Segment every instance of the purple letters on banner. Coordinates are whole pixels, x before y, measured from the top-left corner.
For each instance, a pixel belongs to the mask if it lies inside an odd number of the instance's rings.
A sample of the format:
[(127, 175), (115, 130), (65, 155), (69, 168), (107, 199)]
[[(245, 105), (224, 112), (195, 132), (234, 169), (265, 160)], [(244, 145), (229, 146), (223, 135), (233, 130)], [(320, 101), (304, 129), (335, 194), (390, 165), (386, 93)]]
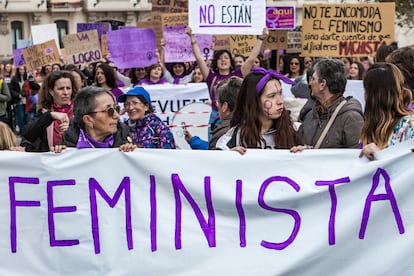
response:
[[(178, 62), (195, 61), (195, 57), (192, 50), (190, 38), (188, 36), (185, 32), (185, 25), (177, 25), (175, 26), (164, 26), (164, 39), (166, 44), (165, 47), (165, 62), (169, 63), (174, 62)], [(196, 37), (197, 43), (205, 60), (213, 58), (212, 41), (212, 35), (205, 35), (197, 34)]]
[(242, 180), (237, 180), (236, 183), (236, 206), (239, 217), (239, 231), (240, 247), (246, 247), (246, 221), (245, 214), (242, 203), (242, 190), (243, 184)]
[(76, 206), (54, 207), (53, 192), (53, 187), (55, 186), (72, 185), (76, 185), (75, 180), (64, 180), (60, 181), (48, 181), (47, 184), (48, 211), (48, 224), (49, 232), (50, 246), (71, 246), (79, 244), (79, 240), (55, 240), (55, 229), (54, 214), (57, 213), (76, 212), (77, 209)]
[(258, 198), (258, 202), (260, 206), (264, 209), (287, 214), (292, 216), (295, 222), (294, 227), (291, 234), (287, 240), (281, 243), (275, 243), (264, 241), (260, 242), (263, 247), (271, 249), (280, 250), (284, 249), (292, 243), (296, 237), (299, 231), (301, 219), (299, 214), (295, 210), (276, 208), (270, 206), (265, 203), (264, 199), (264, 195), (267, 188), (272, 182), (284, 182), (288, 184), (294, 188), (297, 192), (300, 190), (300, 186), (294, 181), (287, 177), (278, 176), (274, 176), (265, 180), (262, 185), (259, 192)]
[(153, 29), (126, 28), (121, 30), (113, 31), (107, 34), (107, 38), (108, 48), (111, 55), (111, 59), (119, 68), (123, 68), (146, 67), (158, 62), (156, 55), (155, 57), (156, 42), (155, 33)]
[(336, 195), (334, 185), (339, 184), (350, 183), (350, 178), (348, 177), (344, 177), (346, 178), (342, 178), (331, 181), (316, 181), (315, 184), (317, 186), (329, 186), (329, 191), (331, 199), (331, 210), (328, 229), (328, 237), (329, 245), (334, 245), (335, 243), (335, 222), (337, 203), (337, 197)]
[(98, 216), (97, 207), (96, 190), (108, 204), (112, 208), (114, 208), (118, 202), (123, 191), (124, 192), (125, 206), (125, 224), (128, 250), (133, 250), (132, 226), (131, 219), (131, 204), (130, 181), (130, 177), (124, 177), (121, 183), (115, 193), (113, 198), (111, 198), (94, 178), (89, 179), (90, 206), (92, 226), (92, 233), (94, 242), (94, 246), (95, 254), (100, 254), (99, 222)]
[(150, 219), (150, 223), (151, 243), (151, 251), (154, 251), (153, 252), (157, 250), (157, 237), (156, 239), (157, 231), (157, 210), (156, 191), (156, 187), (155, 176), (151, 175), (150, 178), (150, 208), (151, 212)]
[(10, 230), (11, 250), (14, 254), (17, 249), (17, 245), (16, 212), (16, 207), (37, 207), (41, 206), (40, 201), (16, 200), (15, 187), (15, 183), (26, 184), (39, 184), (39, 178), (35, 178), (13, 177), (9, 177), (9, 186), (10, 208)]
[(266, 24), (267, 28), (271, 30), (284, 29), (294, 29), (295, 27), (295, 7), (291, 6), (282, 6), (278, 7), (266, 7)]
[(102, 35), (107, 33), (111, 31), (111, 25), (108, 23), (77, 23), (77, 33), (86, 31), (91, 30), (97, 30), (99, 39), (100, 40)]
[(175, 200), (176, 208), (176, 218), (175, 241), (175, 245), (176, 249), (182, 249), (181, 238), (181, 221), (182, 205), (181, 201), (180, 192), (181, 192), (190, 204), (199, 222), (200, 226), (203, 231), (206, 238), (208, 242), (209, 247), (216, 247), (215, 230), (215, 216), (212, 201), (210, 179), (210, 177), (205, 177), (204, 182), (204, 186), (206, 203), (208, 214), (208, 221), (206, 222), (200, 209), (195, 201), (190, 194), (186, 189), (182, 183), (180, 179), (178, 174), (172, 174), (171, 178), (174, 191)]
[[(391, 205), (391, 206), (400, 234), (403, 234), (405, 231), (401, 216), (399, 211), (395, 197), (390, 184), (390, 177), (384, 169), (378, 168), (376, 172), (373, 177), (373, 181), (371, 189), (366, 199), (365, 206), (364, 208), (359, 236), (360, 239), (364, 239), (367, 225), (370, 213), (371, 205), (373, 201), (389, 200)], [(374, 193), (379, 184), (380, 180), (380, 176), (382, 176), (384, 180), (384, 184), (386, 193), (384, 194), (379, 194), (375, 195)]]

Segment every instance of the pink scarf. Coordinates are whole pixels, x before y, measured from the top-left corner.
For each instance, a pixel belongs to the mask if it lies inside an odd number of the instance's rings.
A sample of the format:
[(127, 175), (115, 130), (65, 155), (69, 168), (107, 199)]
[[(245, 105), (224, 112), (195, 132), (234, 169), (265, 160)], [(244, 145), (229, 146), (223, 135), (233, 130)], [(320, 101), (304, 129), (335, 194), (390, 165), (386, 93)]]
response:
[[(56, 145), (62, 142), (62, 134), (59, 129), (59, 124), (60, 126), (61, 122), (57, 120), (53, 120), (55, 121), (47, 128), (47, 134), (49, 147)], [(66, 113), (68, 116), (70, 121), (73, 117), (73, 106), (71, 101), (68, 105), (63, 106), (59, 106), (55, 104), (52, 104), (51, 112), (57, 112)]]

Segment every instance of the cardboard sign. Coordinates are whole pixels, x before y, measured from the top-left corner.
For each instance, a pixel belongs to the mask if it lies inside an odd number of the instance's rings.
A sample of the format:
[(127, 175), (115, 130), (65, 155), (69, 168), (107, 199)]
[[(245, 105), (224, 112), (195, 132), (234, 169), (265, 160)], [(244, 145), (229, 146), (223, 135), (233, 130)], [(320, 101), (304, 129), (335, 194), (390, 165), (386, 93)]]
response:
[(188, 13), (169, 13), (165, 14), (161, 14), (161, 18), (162, 26), (169, 26), (184, 25), (188, 25)]
[(349, 4), (331, 4), (303, 5), (302, 38), (302, 54), (306, 56), (324, 57), (329, 56), (334, 57), (353, 56), (353, 57), (374, 55), (379, 46), (385, 44), (389, 44), (394, 41), (395, 2), (389, 3)]
[(269, 32), (269, 36), (264, 40), (262, 45), (262, 49), (269, 49), (274, 50), (283, 49), (287, 49), (288, 45), (288, 31), (286, 30), (272, 30), (270, 31)]
[(290, 31), (287, 33), (288, 45), (288, 46), (286, 50), (287, 53), (300, 53), (302, 49), (302, 32), (298, 31)]
[(60, 56), (55, 40), (49, 40), (49, 41), (26, 48), (22, 50), (23, 55), (28, 71), (33, 71), (45, 65), (50, 64), (57, 63), (61, 63)]
[(239, 54), (244, 56), (247, 57), (249, 56), (257, 40), (256, 35), (231, 35), (229, 36), (230, 40), (230, 45), (231, 53), (234, 55)]
[(230, 39), (229, 35), (213, 35), (213, 49), (216, 50), (226, 49), (230, 49)]
[(65, 50), (64, 58), (67, 63), (76, 65), (81, 64), (85, 64), (98, 61), (102, 59), (102, 55), (100, 47), (100, 43), (98, 38), (98, 34), (97, 30), (91, 30), (89, 31), (81, 32), (74, 34), (67, 35), (63, 37), (63, 41)]
[(152, 11), (154, 12), (167, 13), (180, 13), (187, 12), (188, 10), (188, 0), (152, 0)]

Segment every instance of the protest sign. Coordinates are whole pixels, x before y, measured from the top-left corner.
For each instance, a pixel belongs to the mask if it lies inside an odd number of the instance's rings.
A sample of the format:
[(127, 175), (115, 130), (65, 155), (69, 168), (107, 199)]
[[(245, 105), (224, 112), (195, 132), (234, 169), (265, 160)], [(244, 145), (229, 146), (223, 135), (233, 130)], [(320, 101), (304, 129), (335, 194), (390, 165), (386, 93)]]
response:
[(230, 49), (230, 39), (229, 35), (213, 35), (212, 42), (213, 42), (213, 46), (212, 46), (214, 50)]
[(344, 4), (303, 4), (302, 41), (302, 55), (320, 57), (339, 57), (352, 56), (354, 57), (374, 55), (377, 49), (384, 44), (389, 44), (394, 41), (395, 2), (389, 3)]
[[(165, 50), (164, 48), (165, 56), (165, 62), (169, 63), (174, 62), (178, 62), (195, 61), (195, 57), (191, 45), (191, 41), (189, 37), (185, 32), (185, 27), (187, 26), (181, 25), (175, 26), (165, 26), (164, 30)], [(213, 58), (212, 41), (212, 35), (195, 35), (198, 45), (205, 60)]]
[(234, 55), (239, 54), (248, 57), (253, 49), (255, 44), (256, 44), (257, 39), (255, 35), (230, 35), (229, 38), (231, 53)]
[(107, 22), (100, 22), (96, 23), (77, 23), (77, 33), (91, 30), (95, 30), (97, 31), (99, 40), (101, 44), (101, 50), (102, 54), (104, 57), (108, 55), (109, 54), (107, 46), (107, 43), (106, 34), (111, 31), (111, 25)]
[(35, 25), (31, 25), (31, 33), (32, 37), (33, 45), (38, 44), (40, 44), (46, 42), (50, 40), (54, 40), (56, 45), (60, 45), (59, 42), (57, 27), (56, 23), (50, 23), (52, 24)]
[(79, 33), (67, 35), (63, 37), (63, 41), (65, 50), (64, 60), (69, 64), (73, 64), (77, 65), (90, 63), (92, 62), (96, 62), (102, 59), (101, 49), (97, 30), (88, 30), (90, 31), (79, 32)]
[(201, 0), (197, 1), (189, 1), (189, 24), (193, 31), (193, 33), (204, 34), (262, 34), (263, 27), (265, 27), (265, 0), (247, 0), (243, 1), (237, 0), (230, 0), (226, 1), (218, 0)]
[(13, 49), (13, 59), (15, 67), (17, 68), (22, 65), (25, 65), (26, 63), (24, 59), (22, 51), (24, 49), (22, 48), (18, 49)]
[(272, 30), (270, 31), (269, 32), (269, 36), (264, 40), (262, 45), (262, 49), (267, 49), (276, 50), (283, 49), (287, 49), (288, 45), (288, 31), (286, 30)]
[(0, 275), (100, 275), (109, 273), (113, 275), (363, 275), (411, 275), (414, 259), (413, 188), (414, 173), (412, 169), (414, 141), (410, 141), (383, 151), (376, 161), (368, 162), (358, 158), (359, 150), (340, 149), (309, 150), (296, 154), (283, 150), (266, 150), (248, 149), (245, 155), (229, 151), (204, 151), (139, 149), (125, 154), (117, 149), (69, 149), (60, 154), (1, 151), (0, 158), (0, 180), (4, 187), (0, 191), (0, 229), (1, 241)]
[(155, 54), (156, 47), (155, 34), (153, 29), (126, 28), (119, 30), (108, 32), (107, 37), (108, 49), (110, 53), (112, 61), (120, 68), (124, 68), (145, 67), (158, 62), (158, 60)]
[(152, 12), (165, 13), (183, 13), (188, 11), (188, 0), (152, 0)]
[(27, 69), (30, 71), (36, 70), (44, 65), (56, 63), (61, 63), (60, 59), (60, 55), (58, 49), (56, 45), (55, 40), (49, 40), (49, 41), (31, 46), (22, 50), (23, 55)]
[(295, 7), (293, 6), (277, 6), (273, 7), (266, 7), (266, 25), (269, 30), (293, 29), (295, 28)]
[(167, 13), (165, 14), (161, 14), (161, 18), (162, 26), (170, 26), (183, 25), (187, 26), (188, 24), (188, 13)]
[[(302, 47), (302, 32), (298, 31), (288, 31), (287, 35), (288, 43), (286, 51), (288, 53), (301, 53)], [(303, 52), (302, 55), (306, 55), (307, 53)]]

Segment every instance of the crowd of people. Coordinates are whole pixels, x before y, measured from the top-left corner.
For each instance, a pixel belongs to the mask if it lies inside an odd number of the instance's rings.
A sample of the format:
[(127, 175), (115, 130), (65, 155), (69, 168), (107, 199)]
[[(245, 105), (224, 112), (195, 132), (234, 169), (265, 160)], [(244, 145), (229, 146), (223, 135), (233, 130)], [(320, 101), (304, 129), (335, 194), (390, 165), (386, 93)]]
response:
[[(375, 57), (357, 58), (353, 57), (329, 58), (302, 57), (298, 55), (285, 55), (278, 59), (277, 68), (270, 68), (269, 50), (261, 51), (263, 41), (270, 33), (264, 28), (249, 56), (233, 55), (229, 50), (216, 50), (212, 60), (205, 60), (190, 27), (186, 27), (196, 62), (178, 62), (166, 64), (164, 60), (164, 41), (156, 52), (159, 62), (147, 67), (120, 69), (109, 59), (81, 67), (71, 64), (52, 64), (44, 66), (33, 72), (27, 72), (25, 66), (14, 67), (11, 62), (0, 66), (0, 149), (41, 152), (49, 151), (60, 152), (68, 147), (83, 148), (118, 148), (122, 151), (131, 151), (138, 147), (145, 148), (176, 149), (176, 144), (170, 128), (155, 113), (149, 92), (145, 89), (145, 85), (162, 84), (181, 84), (205, 82), (208, 87), (212, 111), (209, 121), (208, 140), (204, 140), (185, 131), (185, 138), (192, 149), (213, 150), (232, 150), (244, 154), (249, 148), (274, 149), (288, 149), (294, 153), (309, 149), (328, 148), (361, 148), (361, 155), (373, 161), (376, 152), (414, 137), (414, 124), (412, 96), (414, 89), (414, 50), (408, 47), (398, 48), (396, 43), (379, 47)], [(293, 96), (307, 99), (296, 122), (286, 107), (282, 92), (282, 82), (291, 85)], [(363, 81), (365, 104), (364, 111), (359, 100), (350, 97), (343, 97), (348, 79)], [(21, 144), (16, 143), (16, 134), (21, 136)]]

